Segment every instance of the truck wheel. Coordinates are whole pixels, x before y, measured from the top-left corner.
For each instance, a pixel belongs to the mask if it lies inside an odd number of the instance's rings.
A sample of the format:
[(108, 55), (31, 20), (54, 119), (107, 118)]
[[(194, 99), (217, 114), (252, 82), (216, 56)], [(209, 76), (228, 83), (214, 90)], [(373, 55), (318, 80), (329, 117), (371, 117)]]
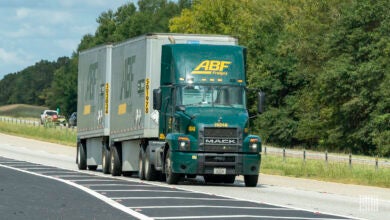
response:
[(170, 158), (170, 154), (171, 154), (169, 150), (168, 149), (167, 154), (165, 160), (165, 168), (166, 182), (169, 184), (177, 184), (178, 180), (179, 182), (180, 175), (172, 172), (172, 162)]
[(103, 145), (102, 150), (102, 172), (105, 174), (109, 174), (110, 172), (110, 151), (105, 147), (107, 146)]
[(157, 179), (157, 172), (154, 168), (154, 167), (150, 162), (150, 156), (151, 158), (150, 152), (148, 147), (146, 150), (146, 151), (144, 159), (144, 165), (145, 179), (149, 181), (153, 181)]
[(96, 171), (98, 166), (96, 165), (89, 165), (87, 166), (89, 170), (94, 171)]
[(79, 170), (86, 170), (87, 166), (86, 155), (86, 148), (83, 144), (79, 142), (77, 147), (78, 149), (77, 156), (79, 157), (77, 158), (78, 166)]
[(143, 149), (141, 146), (139, 153), (139, 158), (138, 156), (139, 162), (139, 166), (138, 175), (140, 180), (144, 180), (145, 179), (145, 175), (144, 160), (145, 156), (143, 155), (145, 154)]
[(258, 175), (245, 175), (244, 178), (245, 186), (248, 187), (256, 187), (257, 185), (258, 179)]
[(226, 183), (230, 184), (234, 183), (235, 179), (236, 176), (234, 175), (225, 175), (223, 178), (223, 182)]
[(120, 176), (122, 172), (122, 167), (120, 159), (118, 150), (116, 146), (112, 146), (111, 149), (110, 154), (111, 152), (110, 160), (110, 164), (111, 172), (112, 176)]

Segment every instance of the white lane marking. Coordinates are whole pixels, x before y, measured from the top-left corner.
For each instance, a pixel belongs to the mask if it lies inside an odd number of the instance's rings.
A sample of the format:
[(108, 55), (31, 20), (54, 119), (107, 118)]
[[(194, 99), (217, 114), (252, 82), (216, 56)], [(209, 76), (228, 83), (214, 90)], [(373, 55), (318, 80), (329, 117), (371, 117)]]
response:
[[(210, 193), (194, 190), (183, 188), (179, 186), (171, 186), (161, 183), (146, 181), (135, 179), (131, 179), (124, 177), (121, 176), (117, 177), (110, 177), (116, 180), (122, 180), (127, 182), (136, 183), (142, 183), (150, 185), (151, 187), (155, 186), (168, 188), (173, 189), (179, 189), (191, 192), (221, 197), (226, 199), (211, 199), (215, 200), (238, 201), (251, 202), (258, 204), (265, 204), (267, 205), (283, 207), (298, 211), (304, 211), (312, 213), (319, 213), (323, 215), (331, 215), (348, 219), (364, 220), (365, 219), (356, 217), (352, 216), (349, 216), (320, 211), (301, 208), (281, 204), (277, 204), (268, 202), (252, 200), (247, 200), (240, 198), (236, 197), (217, 194)], [(107, 178), (107, 174), (99, 173), (88, 171), (81, 171), (79, 170), (74, 172), (96, 175), (95, 176)], [(157, 197), (152, 197), (148, 199), (154, 199)], [(184, 199), (179, 197), (174, 197), (178, 199)], [(198, 198), (189, 198), (194, 199), (202, 200)], [(128, 198), (122, 197), (125, 199), (131, 199), (133, 198)], [(143, 199), (141, 197), (134, 199)], [(107, 183), (103, 185), (108, 185)], [(14, 162), (18, 162), (20, 161), (16, 161)], [(210, 199), (203, 199), (208, 200)], [(85, 184), (88, 185), (90, 184)]]
[[(53, 167), (53, 168), (38, 167), (26, 167), (22, 169), (31, 170), (46, 170), (50, 169), (54, 170), (57, 169)], [(19, 168), (21, 167), (16, 167)]]
[(97, 186), (125, 186), (134, 187), (132, 186), (141, 187), (157, 187), (153, 185), (149, 185), (135, 184), (86, 184), (84, 185), (89, 187), (92, 186), (92, 187)]
[(0, 165), (2, 167), (11, 169), (25, 173), (31, 174), (37, 176), (46, 178), (62, 182), (69, 185), (79, 189), (93, 196), (110, 205), (115, 208), (120, 210), (137, 218), (143, 220), (151, 220), (154, 218), (151, 218), (140, 213), (136, 212), (121, 204), (113, 200), (94, 191), (81, 185), (79, 185), (71, 181), (57, 178), (51, 176), (47, 176), (40, 174), (20, 169), (13, 167), (11, 167), (1, 164)]
[(280, 208), (274, 207), (276, 208), (270, 207), (250, 207), (244, 206), (246, 207), (240, 206), (222, 206), (196, 205), (191, 205), (187, 206), (144, 206), (134, 207), (130, 207), (128, 208), (135, 209), (163, 209), (168, 208), (166, 209), (173, 208), (221, 208), (226, 209), (224, 208), (233, 209), (242, 209), (261, 210), (290, 210), (291, 212), (291, 209), (285, 208)]
[(65, 175), (58, 174), (60, 175), (53, 175), (51, 176), (60, 178), (75, 177), (81, 177), (86, 178), (90, 178), (93, 176), (87, 176), (84, 174), (83, 176), (82, 174), (78, 175), (77, 174), (75, 175), (71, 175), (63, 174)]
[(1, 164), (26, 164), (26, 162), (18, 161), (0, 161)]
[(87, 182), (92, 181), (97, 182), (95, 181), (101, 182), (105, 182), (116, 181), (113, 179), (95, 179), (91, 178), (93, 179), (72, 179), (67, 181), (76, 182)]
[(39, 171), (36, 173), (44, 174), (48, 174), (52, 173), (57, 174), (59, 173), (64, 174), (78, 174), (78, 172), (72, 171), (58, 171), (52, 170), (54, 171)]
[(305, 217), (279, 216), (269, 216), (249, 215), (220, 215), (218, 216), (185, 216), (165, 217), (152, 217), (155, 219), (204, 219), (219, 218), (223, 219), (230, 218), (246, 218), (265, 219), (293, 219), (312, 220), (339, 220), (341, 219), (329, 218), (315, 218)]
[[(336, 217), (344, 218), (346, 219), (365, 220), (365, 219), (352, 216), (348, 216), (344, 215), (330, 213), (328, 212), (324, 212), (316, 210), (305, 209), (296, 207), (279, 204), (275, 204), (273, 203), (260, 201), (252, 200), (244, 200), (246, 199), (231, 196), (216, 194), (205, 192), (189, 189), (187, 189), (179, 186), (173, 188), (178, 189), (196, 193), (204, 194), (205, 195), (216, 196), (224, 198), (229, 201), (239, 201), (250, 202), (262, 205), (268, 205), (286, 208), (290, 209), (293, 211), (303, 211), (313, 213), (317, 213), (321, 215), (330, 215)], [(147, 184), (150, 184), (163, 187), (172, 188), (172, 186), (166, 186), (161, 184), (161, 185), (157, 183), (153, 183), (147, 182)]]
[(110, 197), (111, 199), (118, 200), (131, 200), (138, 199), (136, 200), (145, 199), (174, 199), (191, 200), (199, 200), (222, 201), (231, 201), (231, 199), (227, 199), (207, 198), (189, 197)]
[(45, 165), (35, 164), (18, 164), (16, 165), (12, 165), (12, 167), (21, 168), (26, 168), (26, 169), (30, 167), (32, 168), (36, 167), (40, 167), (43, 169), (43, 168), (48, 169), (56, 169), (53, 167), (41, 167), (43, 166)]
[(163, 192), (178, 193), (193, 194), (193, 192), (183, 191), (166, 190), (154, 190), (138, 189), (140, 190), (135, 189), (131, 189), (125, 190), (127, 189), (121, 190), (106, 190), (102, 189), (104, 190), (95, 190), (93, 191), (102, 192)]

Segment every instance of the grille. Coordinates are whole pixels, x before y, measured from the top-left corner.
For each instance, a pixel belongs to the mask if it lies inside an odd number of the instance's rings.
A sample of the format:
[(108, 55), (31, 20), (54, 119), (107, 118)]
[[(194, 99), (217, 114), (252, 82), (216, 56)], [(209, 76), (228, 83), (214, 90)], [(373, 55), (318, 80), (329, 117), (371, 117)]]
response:
[(218, 162), (216, 163), (221, 162), (235, 162), (235, 157), (233, 156), (206, 156), (205, 158), (205, 162)]
[(214, 145), (205, 145), (204, 147), (205, 151), (214, 152), (236, 152), (238, 150), (237, 145), (230, 146)]
[(204, 128), (204, 137), (236, 137), (237, 135), (237, 128)]

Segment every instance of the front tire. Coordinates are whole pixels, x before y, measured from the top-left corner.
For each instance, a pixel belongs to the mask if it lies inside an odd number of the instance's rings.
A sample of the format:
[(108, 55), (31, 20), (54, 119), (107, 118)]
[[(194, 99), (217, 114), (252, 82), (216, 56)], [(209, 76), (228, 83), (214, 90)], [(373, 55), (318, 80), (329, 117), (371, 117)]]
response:
[(77, 152), (78, 157), (77, 159), (78, 165), (78, 169), (81, 170), (86, 170), (87, 166), (86, 152), (86, 148), (85, 145), (80, 142), (78, 144), (78, 154)]
[(112, 146), (111, 149), (110, 164), (111, 172), (112, 176), (120, 176), (122, 173), (122, 166), (118, 149), (116, 146)]
[(244, 178), (245, 186), (248, 187), (255, 187), (257, 186), (258, 178), (259, 175), (245, 175)]
[(181, 175), (177, 173), (173, 173), (172, 168), (172, 162), (170, 156), (170, 150), (168, 150), (165, 159), (165, 168), (166, 182), (169, 184), (177, 184), (179, 180), (180, 176)]

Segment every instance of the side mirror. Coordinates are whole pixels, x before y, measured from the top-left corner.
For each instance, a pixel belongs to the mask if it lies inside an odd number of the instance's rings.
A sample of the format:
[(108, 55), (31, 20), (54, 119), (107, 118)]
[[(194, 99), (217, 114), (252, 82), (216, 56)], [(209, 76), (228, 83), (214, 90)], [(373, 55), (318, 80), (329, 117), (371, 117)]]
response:
[(258, 91), (258, 97), (257, 110), (259, 114), (263, 113), (265, 109), (265, 93), (260, 91), (259, 93)]
[(186, 108), (185, 107), (184, 105), (178, 105), (177, 107), (176, 105), (176, 110), (179, 111), (183, 111), (184, 112)]
[(153, 109), (157, 110), (161, 110), (161, 103), (162, 102), (161, 98), (162, 100), (161, 95), (161, 89), (154, 89), (153, 92)]

